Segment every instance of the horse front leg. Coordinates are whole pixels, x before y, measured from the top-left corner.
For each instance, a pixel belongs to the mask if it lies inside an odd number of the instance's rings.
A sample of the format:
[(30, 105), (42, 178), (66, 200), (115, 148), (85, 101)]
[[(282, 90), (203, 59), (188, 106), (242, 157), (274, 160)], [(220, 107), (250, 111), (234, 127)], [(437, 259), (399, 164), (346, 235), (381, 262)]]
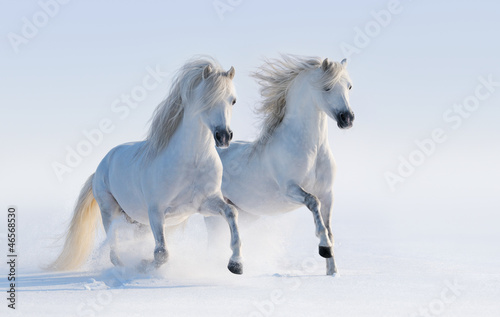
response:
[(230, 246), (232, 250), (232, 255), (227, 266), (230, 271), (235, 274), (243, 274), (243, 269), (241, 253), (241, 244), (238, 226), (237, 224), (238, 214), (236, 208), (228, 204), (220, 197), (214, 197), (206, 200), (202, 206), (203, 211), (207, 211), (211, 213), (219, 214), (223, 216), (227, 222), (229, 226), (231, 235), (231, 239)]
[(332, 249), (332, 244), (328, 235), (328, 231), (326, 227), (321, 214), (320, 213), (320, 203), (319, 199), (315, 196), (303, 190), (299, 185), (295, 184), (288, 184), (286, 191), (286, 196), (293, 202), (305, 205), (308, 209), (312, 212), (316, 228), (316, 236), (320, 239), (319, 248), (319, 253), (322, 257), (327, 258), (332, 258), (333, 254)]
[(327, 272), (325, 273), (328, 275), (334, 275), (337, 273), (337, 269), (334, 258), (334, 240), (331, 227), (331, 220), (333, 205), (333, 200), (334, 200), (332, 191), (320, 197), (321, 207), (320, 212), (327, 230), (329, 239), (332, 244), (332, 257), (326, 259)]

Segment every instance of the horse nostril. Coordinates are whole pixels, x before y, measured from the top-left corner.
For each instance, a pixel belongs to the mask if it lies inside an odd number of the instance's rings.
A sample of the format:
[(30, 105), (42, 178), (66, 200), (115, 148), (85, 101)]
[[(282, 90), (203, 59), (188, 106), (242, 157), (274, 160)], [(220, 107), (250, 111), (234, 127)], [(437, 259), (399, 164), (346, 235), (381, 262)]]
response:
[(346, 121), (346, 117), (345, 113), (341, 112), (343, 113), (340, 113), (339, 118), (340, 116), (341, 121)]
[(216, 130), (215, 137), (217, 140), (220, 140), (220, 133), (217, 131)]
[(233, 136), (233, 131), (229, 130), (229, 140), (232, 140)]

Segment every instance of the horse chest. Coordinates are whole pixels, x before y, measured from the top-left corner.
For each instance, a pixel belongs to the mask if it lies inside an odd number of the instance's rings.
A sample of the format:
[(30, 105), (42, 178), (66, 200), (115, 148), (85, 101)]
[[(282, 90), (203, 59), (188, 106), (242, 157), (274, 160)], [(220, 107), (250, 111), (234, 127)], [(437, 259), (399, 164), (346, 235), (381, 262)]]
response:
[(178, 193), (171, 203), (173, 205), (190, 205), (197, 209), (199, 206), (208, 195), (211, 195), (219, 189), (221, 184), (222, 174), (212, 163), (198, 164), (188, 164), (179, 179)]
[(317, 160), (312, 160), (305, 166), (307, 167), (304, 171), (304, 175), (303, 182), (302, 186), (305, 188), (309, 188), (313, 186), (316, 182), (317, 178), (317, 171), (318, 167)]
[(328, 150), (321, 147), (317, 147), (316, 151), (310, 151), (311, 154), (304, 165), (303, 174), (302, 184), (300, 184), (306, 191), (311, 192), (322, 192), (326, 186), (327, 187), (331, 185), (330, 179), (332, 178), (332, 174), (333, 168)]

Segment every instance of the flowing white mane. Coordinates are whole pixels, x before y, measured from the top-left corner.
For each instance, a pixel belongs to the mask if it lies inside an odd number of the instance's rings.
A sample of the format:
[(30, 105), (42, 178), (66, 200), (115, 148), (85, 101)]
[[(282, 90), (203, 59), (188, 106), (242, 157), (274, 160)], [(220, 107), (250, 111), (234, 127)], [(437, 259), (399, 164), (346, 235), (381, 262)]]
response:
[[(323, 59), (316, 57), (305, 57), (290, 55), (281, 55), (281, 59), (266, 60), (264, 64), (253, 75), (258, 81), (261, 86), (261, 94), (264, 99), (261, 106), (256, 111), (262, 118), (262, 129), (258, 138), (254, 143), (254, 149), (258, 150), (265, 146), (278, 126), (282, 122), (286, 112), (286, 99), (288, 90), (292, 82), (301, 72), (321, 67)], [(316, 84), (322, 88), (331, 88), (338, 82), (345, 68), (339, 62), (329, 62), (329, 66)]]
[(145, 153), (147, 158), (152, 159), (167, 146), (171, 138), (182, 121), (185, 107), (195, 103), (192, 97), (195, 88), (199, 85), (202, 80), (205, 67), (210, 66), (210, 74), (206, 79), (205, 85), (206, 89), (201, 99), (196, 104), (201, 105), (200, 112), (213, 106), (216, 102), (225, 96), (230, 88), (227, 81), (222, 78), (228, 75), (216, 61), (207, 57), (199, 59), (194, 59), (188, 62), (179, 70), (174, 79), (168, 97), (158, 105), (154, 112), (151, 120), (152, 122), (145, 143)]

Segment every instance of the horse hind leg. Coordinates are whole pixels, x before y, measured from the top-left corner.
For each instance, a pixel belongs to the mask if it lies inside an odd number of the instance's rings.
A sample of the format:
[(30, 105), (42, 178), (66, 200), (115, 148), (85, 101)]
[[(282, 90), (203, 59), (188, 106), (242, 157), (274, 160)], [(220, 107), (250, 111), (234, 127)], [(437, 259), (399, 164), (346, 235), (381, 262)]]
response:
[(114, 220), (121, 216), (121, 208), (116, 201), (112, 195), (108, 193), (96, 193), (95, 198), (98, 204), (100, 209), (104, 228), (110, 245), (110, 259), (113, 265), (118, 266), (123, 266), (123, 263), (119, 257), (116, 251), (117, 242), (116, 229), (112, 225)]

